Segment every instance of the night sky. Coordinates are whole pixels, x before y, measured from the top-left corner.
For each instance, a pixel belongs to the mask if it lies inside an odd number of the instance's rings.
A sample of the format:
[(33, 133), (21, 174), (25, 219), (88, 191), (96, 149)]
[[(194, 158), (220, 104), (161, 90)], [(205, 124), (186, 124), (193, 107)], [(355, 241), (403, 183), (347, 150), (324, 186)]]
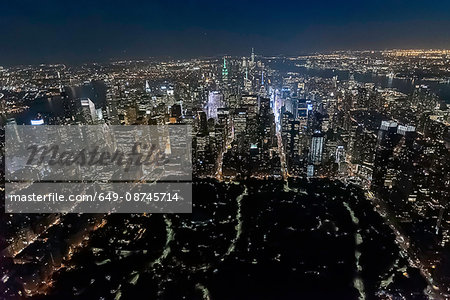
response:
[(248, 55), (252, 46), (258, 54), (300, 54), (316, 51), (351, 49), (424, 48), (450, 48), (450, 0), (408, 1), (387, 0), (361, 1), (247, 1), (243, 0), (235, 1), (131, 1), (68, 1), (62, 0), (56, 1), (2, 0), (0, 8), (0, 65), (57, 62), (72, 63), (123, 58), (148, 58), (154, 56), (188, 57), (218, 55)]

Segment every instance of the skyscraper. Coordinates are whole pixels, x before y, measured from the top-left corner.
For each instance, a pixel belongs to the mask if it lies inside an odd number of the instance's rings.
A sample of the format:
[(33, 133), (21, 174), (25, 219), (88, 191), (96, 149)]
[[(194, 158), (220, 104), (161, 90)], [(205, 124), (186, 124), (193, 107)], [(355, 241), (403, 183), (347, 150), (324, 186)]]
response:
[(81, 115), (85, 122), (86, 122), (90, 124), (94, 122), (97, 118), (97, 116), (95, 106), (91, 99), (87, 98), (82, 98), (80, 99), (81, 111)]
[(145, 91), (146, 93), (150, 93), (151, 91), (148, 80), (146, 80), (145, 85)]
[(208, 119), (210, 118), (217, 119), (217, 109), (221, 107), (225, 107), (224, 99), (223, 98), (223, 94), (217, 91), (211, 91), (210, 93), (209, 91), (207, 110), (207, 115)]
[(228, 71), (226, 63), (226, 59), (224, 57), (223, 61), (222, 74), (222, 79), (224, 83), (228, 82)]
[(314, 164), (320, 164), (322, 160), (324, 138), (323, 134), (319, 131), (315, 131), (313, 135), (312, 136), (310, 157), (310, 162)]

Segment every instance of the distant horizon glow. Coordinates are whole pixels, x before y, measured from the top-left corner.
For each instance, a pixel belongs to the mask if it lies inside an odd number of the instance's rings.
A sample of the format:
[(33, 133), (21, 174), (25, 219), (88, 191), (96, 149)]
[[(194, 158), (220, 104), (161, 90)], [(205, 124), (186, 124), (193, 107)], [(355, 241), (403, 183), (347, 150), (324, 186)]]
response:
[(431, 49), (450, 49), (450, 2), (446, 1), (398, 1), (381, 0), (361, 3), (353, 0), (336, 2), (327, 0), (318, 2), (302, 1), (228, 1), (223, 3), (200, 0), (167, 2), (160, 1), (142, 2), (130, 1), (123, 3), (100, 0), (93, 2), (82, 0), (62, 4), (54, 0), (39, 2), (26, 0), (11, 2), (0, 10), (0, 33), (2, 40), (0, 51), (0, 65), (34, 64), (41, 63), (73, 63), (125, 59), (136, 59), (154, 57), (186, 58), (224, 55), (249, 56), (253, 47), (256, 54), (273, 55), (295, 55), (336, 50)]

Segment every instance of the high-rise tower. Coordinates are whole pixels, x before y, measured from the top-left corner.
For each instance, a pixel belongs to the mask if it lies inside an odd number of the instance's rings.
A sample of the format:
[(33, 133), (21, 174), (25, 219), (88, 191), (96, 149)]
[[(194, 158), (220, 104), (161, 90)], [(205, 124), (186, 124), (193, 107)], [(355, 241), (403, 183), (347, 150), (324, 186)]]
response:
[(228, 71), (226, 63), (226, 59), (224, 57), (223, 61), (222, 76), (222, 78), (223, 82), (227, 82), (228, 80)]
[(316, 131), (312, 136), (311, 147), (309, 155), (310, 161), (313, 164), (320, 164), (322, 161), (322, 157), (324, 140), (324, 136), (320, 131)]

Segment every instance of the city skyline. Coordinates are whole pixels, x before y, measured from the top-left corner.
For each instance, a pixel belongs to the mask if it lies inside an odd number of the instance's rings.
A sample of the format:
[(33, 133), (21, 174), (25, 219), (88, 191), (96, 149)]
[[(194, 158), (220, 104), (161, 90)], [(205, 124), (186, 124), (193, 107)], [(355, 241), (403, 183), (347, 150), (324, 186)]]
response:
[(142, 299), (242, 300), (259, 299), (450, 300), (450, 1), (391, 0), (367, 1), (215, 1), (197, 0), (175, 1), (38, 1), (22, 0), (3, 5), (0, 13), (0, 300), (31, 299)]
[(63, 6), (56, 1), (24, 1), (9, 3), (0, 12), (0, 34), (2, 41), (0, 52), (0, 65), (29, 64), (58, 62), (63, 63), (74, 63), (120, 59), (141, 59), (151, 57), (191, 58), (200, 56), (233, 55), (245, 55), (251, 47), (266, 55), (294, 55), (335, 50), (347, 50), (413, 48), (425, 48), (450, 49), (450, 33), (446, 29), (450, 27), (450, 4), (443, 1), (384, 1), (364, 2), (348, 1), (344, 2), (324, 1), (313, 3), (305, 1), (293, 2), (289, 1), (277, 2), (264, 1), (257, 4), (250, 1), (233, 1), (224, 3), (201, 1), (179, 1), (169, 5), (163, 2), (114, 2), (97, 1), (93, 3), (81, 1), (67, 3)]

